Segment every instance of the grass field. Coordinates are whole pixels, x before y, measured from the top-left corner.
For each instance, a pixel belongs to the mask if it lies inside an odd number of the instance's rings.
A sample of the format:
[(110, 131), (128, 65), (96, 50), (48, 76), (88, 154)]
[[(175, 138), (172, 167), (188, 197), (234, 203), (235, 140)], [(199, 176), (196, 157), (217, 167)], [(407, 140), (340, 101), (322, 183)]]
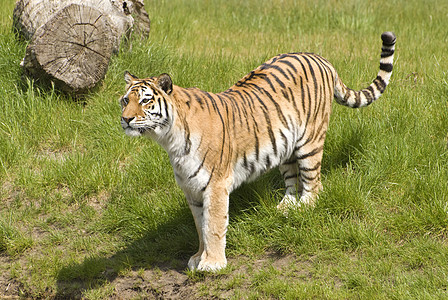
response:
[[(448, 299), (448, 4), (447, 0), (309, 1), (251, 1), (221, 0), (185, 1), (177, 0), (145, 1), (152, 22), (149, 40), (133, 39), (131, 48), (124, 48), (113, 58), (106, 77), (99, 89), (89, 95), (82, 104), (52, 89), (40, 87), (23, 77), (19, 64), (24, 55), (26, 44), (17, 40), (11, 29), (14, 0), (3, 0), (0, 15), (0, 273), (0, 296), (40, 298), (187, 298), (308, 299)], [(397, 34), (396, 58), (391, 83), (383, 97), (370, 107), (356, 110), (334, 105), (324, 152), (322, 176), (324, 189), (315, 208), (292, 212), (287, 219), (275, 209), (284, 190), (278, 169), (243, 187), (231, 195), (227, 253), (230, 266), (217, 274), (192, 273), (186, 269), (186, 261), (196, 250), (198, 241), (192, 218), (181, 190), (177, 187), (166, 153), (153, 141), (125, 136), (120, 126), (119, 96), (124, 92), (123, 74), (125, 70), (142, 77), (168, 72), (177, 86), (194, 86), (213, 92), (223, 91), (265, 60), (279, 53), (303, 51), (319, 53), (333, 63), (346, 84), (355, 89), (363, 88), (375, 78), (378, 70), (381, 47), (380, 34), (387, 29)]]

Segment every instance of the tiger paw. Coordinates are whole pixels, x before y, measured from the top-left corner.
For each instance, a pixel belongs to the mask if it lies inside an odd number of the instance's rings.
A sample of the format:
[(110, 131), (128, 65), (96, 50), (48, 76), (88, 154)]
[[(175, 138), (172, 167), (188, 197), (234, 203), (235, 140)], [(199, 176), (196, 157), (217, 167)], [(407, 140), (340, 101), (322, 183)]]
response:
[(315, 203), (318, 197), (317, 193), (309, 192), (304, 192), (300, 198), (299, 202), (300, 202), (299, 206), (302, 205), (306, 205), (310, 207), (314, 207), (315, 205)]
[(199, 253), (197, 253), (191, 257), (188, 262), (188, 268), (191, 270), (196, 270), (201, 258), (201, 254)]
[(295, 209), (300, 207), (300, 203), (297, 200), (295, 196), (291, 195), (285, 195), (282, 200), (277, 206), (277, 209), (285, 213), (288, 209)]
[(192, 270), (204, 271), (211, 272), (215, 272), (225, 268), (227, 266), (227, 262), (226, 258), (222, 259), (216, 259), (202, 258), (202, 257), (198, 255), (193, 255), (190, 259), (188, 263), (188, 267)]

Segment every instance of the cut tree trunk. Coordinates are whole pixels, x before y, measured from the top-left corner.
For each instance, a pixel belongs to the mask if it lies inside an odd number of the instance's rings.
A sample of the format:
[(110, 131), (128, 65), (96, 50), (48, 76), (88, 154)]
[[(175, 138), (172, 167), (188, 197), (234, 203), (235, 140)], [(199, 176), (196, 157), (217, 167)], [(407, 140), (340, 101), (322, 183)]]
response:
[[(67, 92), (75, 94), (83, 94), (95, 87), (105, 76), (112, 53), (117, 52), (121, 41), (128, 38), (136, 23), (136, 30), (140, 35), (147, 36), (149, 32), (149, 17), (143, 7), (141, 0), (126, 1), (114, 0), (19, 0), (14, 11), (14, 26), (21, 37), (31, 40), (27, 47), (25, 57), (21, 64), (24, 68), (26, 73), (38, 80), (54, 82), (56, 86)], [(134, 22), (133, 14), (137, 18)]]

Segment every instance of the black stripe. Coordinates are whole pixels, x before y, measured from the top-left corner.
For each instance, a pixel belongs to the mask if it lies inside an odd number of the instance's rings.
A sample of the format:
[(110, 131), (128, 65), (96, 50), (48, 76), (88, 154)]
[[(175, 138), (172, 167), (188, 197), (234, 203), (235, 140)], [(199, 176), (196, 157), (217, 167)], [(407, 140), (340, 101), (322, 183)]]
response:
[(300, 174), (301, 179), (307, 181), (307, 182), (311, 182), (315, 180), (319, 175), (320, 174), (318, 174), (314, 176), (307, 176), (302, 173), (303, 174)]
[(284, 176), (284, 179), (285, 181), (289, 179), (296, 178), (298, 177), (297, 174), (291, 174), (293, 175)]
[(258, 124), (255, 117), (253, 112), (254, 100), (249, 93), (245, 90), (244, 89), (244, 93), (248, 98), (249, 107), (251, 114), (250, 114), (252, 118), (254, 126), (254, 132), (258, 132), (259, 131), (258, 126)]
[(210, 93), (203, 91), (203, 92), (208, 99), (210, 100), (215, 111), (218, 111), (218, 108), (215, 100)]
[[(224, 119), (219, 109), (217, 109), (218, 117), (219, 115), (222, 126), (222, 136), (221, 147), (220, 164), (222, 161), (222, 153), (224, 152), (224, 148), (226, 136), (226, 125), (224, 121)], [(220, 101), (226, 106), (226, 110), (227, 109), (226, 102), (224, 101)]]
[[(276, 157), (278, 152), (277, 149), (276, 140), (274, 134), (272, 130), (272, 127), (270, 123), (269, 123), (267, 127), (267, 128), (269, 135), (271, 143), (273, 147), (273, 150)], [(265, 113), (265, 117), (267, 117), (267, 113)]]
[(352, 90), (353, 93), (355, 98), (355, 104), (351, 107), (356, 108), (360, 107), (361, 103), (361, 100), (360, 93), (357, 91)]
[(374, 98), (371, 96), (370, 92), (366, 90), (362, 90), (362, 92), (364, 95), (366, 99), (367, 103), (367, 105), (368, 105), (373, 102)]
[(167, 103), (165, 99), (163, 99), (164, 106), (165, 110), (165, 113), (167, 117), (169, 116), (168, 107)]
[(191, 149), (192, 141), (191, 143), (190, 136), (190, 130), (187, 122), (185, 120), (183, 123), (184, 130), (186, 134), (186, 141), (184, 151), (184, 155), (186, 155), (190, 153)]
[[(282, 88), (284, 89), (285, 87), (285, 83), (284, 85), (283, 81), (282, 81), (274, 74), (272, 73), (269, 75), (273, 76), (276, 81), (281, 87)], [(287, 79), (289, 79), (288, 77)]]
[[(308, 100), (308, 109), (305, 109), (305, 105), (303, 110), (307, 112), (306, 125), (307, 125), (310, 119), (311, 115), (311, 94), (310, 89), (308, 84), (306, 85), (307, 93), (307, 97), (306, 97)], [(303, 102), (304, 104), (304, 101)]]
[[(282, 68), (277, 65), (276, 65), (270, 64), (272, 65), (268, 65), (261, 68), (261, 70), (272, 69), (274, 69), (281, 73), (286, 79), (289, 79), (288, 75), (286, 73)], [(270, 74), (272, 74), (271, 72)]]
[(281, 164), (285, 165), (289, 165), (297, 163), (297, 162), (296, 158), (293, 159), (289, 161), (287, 161)]
[(252, 175), (255, 171), (255, 166), (254, 162), (250, 162), (250, 166), (249, 171)]
[(288, 139), (282, 131), (283, 130), (279, 130), (279, 131), (284, 142), (285, 148), (287, 148), (288, 143)]
[(294, 85), (297, 85), (297, 81), (296, 76), (292, 73), (290, 69), (287, 69), (287, 70), (293, 81)]
[[(307, 62), (308, 66), (309, 69), (308, 69), (311, 74), (312, 80), (313, 78), (314, 90), (314, 96), (313, 100), (319, 99), (318, 98), (318, 88), (317, 81), (314, 69), (309, 59), (305, 56), (303, 56), (303, 59)], [(310, 101), (310, 105), (309, 109), (311, 112), (311, 97), (309, 97)]]
[(269, 156), (270, 155), (266, 156), (265, 161), (266, 168), (269, 169), (271, 166), (271, 161)]
[(392, 72), (393, 66), (391, 63), (380, 63), (380, 70), (387, 72), (390, 72), (388, 73)]
[[(231, 115), (233, 123), (231, 124), (235, 125), (235, 119), (236, 121), (235, 114), (235, 104), (234, 99), (231, 95), (224, 93), (223, 92), (222, 96), (227, 99), (229, 100), (221, 102), (223, 103), (226, 110), (227, 121), (228, 121), (226, 125), (228, 129), (231, 125), (229, 116)], [(230, 111), (228, 103), (232, 108)]]
[(259, 141), (258, 136), (255, 132), (254, 136), (255, 138), (255, 145), (256, 159), (258, 162), (259, 158), (260, 149), (259, 146)]
[(329, 61), (319, 55), (315, 54), (314, 53), (313, 57), (318, 60), (319, 60), (322, 65), (326, 67), (326, 69), (333, 69), (333, 68)]
[[(313, 55), (312, 57), (310, 54), (309, 58), (315, 62), (319, 70), (321, 76), (322, 84), (319, 85), (319, 89), (321, 93), (320, 97), (319, 97), (315, 100), (318, 101), (318, 105), (315, 109), (315, 113), (314, 118), (316, 119), (319, 111), (325, 111), (325, 100), (326, 86), (328, 86), (324, 83), (328, 83), (328, 80), (326, 82), (324, 75), (325, 72), (327, 79), (328, 79), (328, 75), (324, 66), (320, 60), (318, 60), (317, 56)], [(321, 105), (323, 105), (323, 107), (321, 110)]]
[[(264, 109), (262, 109), (263, 112), (266, 120), (267, 126), (266, 125), (269, 135), (273, 148), (274, 154), (277, 155), (277, 147), (275, 138), (274, 134), (272, 130), (272, 125), (270, 119), (270, 118), (267, 107), (265, 106), (263, 102), (254, 90), (252, 93), (262, 105)], [(275, 104), (276, 104), (277, 111), (281, 113), (280, 108), (279, 108), (277, 103), (273, 100), (269, 93), (268, 93), (263, 89), (253, 84), (250, 84), (255, 88), (260, 91), (265, 91), (265, 94), (267, 94), (273, 102)], [(280, 115), (284, 118), (283, 114)], [(286, 119), (284, 119), (284, 122), (286, 122)], [(288, 124), (284, 125), (287, 126), (287, 125)]]
[(193, 93), (195, 99), (199, 104), (202, 110), (203, 108), (204, 110), (204, 105), (203, 100), (197, 93)]
[[(242, 127), (243, 118), (246, 123), (246, 127), (250, 133), (250, 128), (248, 114), (246, 107), (248, 103), (243, 94), (239, 91), (234, 91), (237, 95), (238, 96), (241, 98), (244, 105), (243, 104), (240, 108), (244, 116), (244, 117), (240, 119), (240, 123)], [(239, 108), (239, 105), (238, 106)]]
[(375, 101), (375, 96), (373, 87), (371, 86), (370, 86), (365, 89), (362, 90), (362, 91), (365, 96), (368, 103), (369, 105), (374, 99)]
[(311, 157), (319, 153), (323, 150), (323, 146), (316, 148), (311, 151), (308, 153), (298, 156), (297, 159), (300, 160), (310, 157)]
[[(298, 61), (300, 64), (302, 68), (303, 75), (306, 75), (305, 76), (306, 81), (308, 81), (308, 75), (306, 71), (306, 69), (301, 59), (299, 58), (303, 58), (302, 54), (301, 53), (297, 53), (295, 54), (291, 54), (287, 57), (289, 57)], [(302, 75), (302, 74), (299, 73), (298, 76)]]
[(265, 76), (263, 79), (268, 83), (270, 87), (273, 91), (275, 93), (277, 93), (275, 88), (268, 76)]
[[(274, 99), (270, 93), (265, 89), (259, 86), (254, 84), (250, 84), (251, 86), (262, 94), (265, 94), (271, 101), (274, 105), (275, 107), (280, 120), (285, 127), (287, 127), (287, 122), (282, 110), (280, 106)], [(266, 113), (268, 110), (268, 108), (267, 107), (254, 91), (252, 91), (252, 94), (256, 96), (257, 100), (262, 104), (265, 109)]]
[(201, 191), (205, 191), (208, 186), (210, 183), (211, 179), (213, 176), (214, 171), (215, 167), (213, 167), (212, 172), (211, 170), (210, 176), (206, 184), (201, 190)]
[(381, 76), (377, 76), (375, 80), (373, 82), (380, 93), (383, 93), (387, 85), (386, 83)]
[(293, 64), (287, 60), (280, 60), (277, 62), (282, 63), (288, 65), (289, 67), (293, 69), (296, 74), (297, 72), (297, 70)]
[(390, 49), (382, 48), (381, 58), (383, 58), (391, 56), (394, 54), (394, 50), (392, 49)]
[(301, 121), (300, 118), (300, 112), (297, 106), (297, 102), (294, 96), (292, 89), (289, 86), (288, 89), (290, 95), (289, 98), (290, 98), (293, 104), (294, 109), (295, 109), (297, 119), (296, 117), (296, 119)]
[(248, 163), (246, 153), (244, 153), (243, 158), (243, 164), (244, 168), (248, 170)]
[(371, 92), (373, 100), (375, 97), (375, 92), (373, 87), (372, 86), (368, 86), (370, 87), (365, 88)]
[(313, 167), (311, 168), (299, 167), (299, 170), (302, 171), (309, 172), (318, 170), (321, 165), (322, 164), (318, 163)]
[(202, 168), (204, 164), (206, 158), (209, 150), (207, 150), (199, 166), (195, 172), (187, 178), (190, 179), (191, 179), (197, 176), (199, 172)]

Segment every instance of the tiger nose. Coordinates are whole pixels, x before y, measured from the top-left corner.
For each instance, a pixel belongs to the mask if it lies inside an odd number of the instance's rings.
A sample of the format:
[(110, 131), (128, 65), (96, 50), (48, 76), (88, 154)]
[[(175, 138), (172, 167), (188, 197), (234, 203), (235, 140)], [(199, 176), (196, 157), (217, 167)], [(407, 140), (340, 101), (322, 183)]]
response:
[(135, 117), (131, 117), (127, 118), (128, 117), (122, 117), (122, 119), (125, 123), (129, 125), (130, 122), (134, 119), (135, 119)]

